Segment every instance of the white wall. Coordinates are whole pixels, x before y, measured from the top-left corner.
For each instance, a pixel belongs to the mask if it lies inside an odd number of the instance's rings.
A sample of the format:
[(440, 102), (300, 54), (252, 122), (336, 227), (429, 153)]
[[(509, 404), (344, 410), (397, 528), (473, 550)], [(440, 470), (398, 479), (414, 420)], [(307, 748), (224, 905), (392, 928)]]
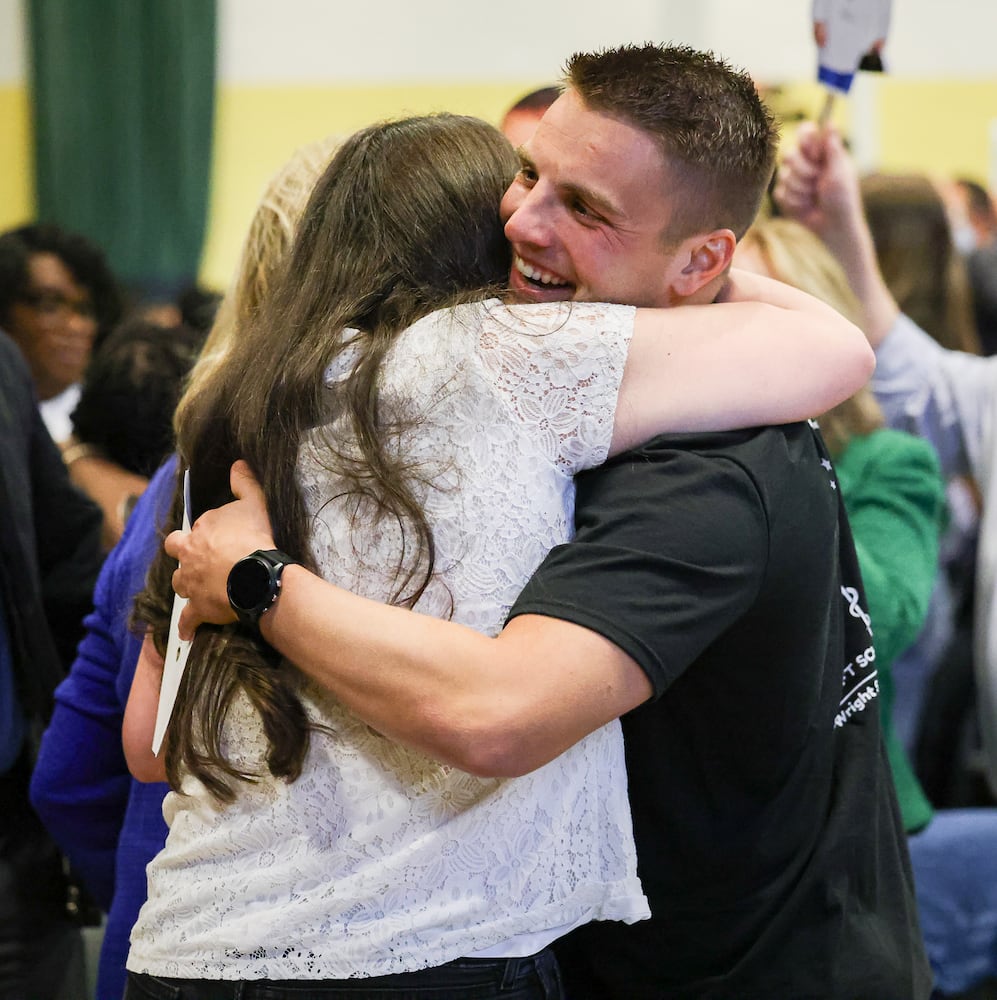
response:
[(23, 80), (25, 75), (24, 30), (21, 5), (20, 0), (0, 0), (0, 85), (10, 85)]
[(372, 0), (340, 5), (321, 0), (285, 0), (279, 5), (269, 0), (219, 0), (221, 78), (239, 82), (396, 81), (403, 80), (493, 79), (554, 76), (568, 51), (660, 34), (661, 0), (617, 0), (604, 4), (586, 3), (583, 16), (565, 0), (520, 4), (490, 2), (486, 0)]
[[(935, 77), (970, 78), (997, 75), (997, 3), (988, 0), (894, 0), (887, 49), (888, 72), (899, 77)], [(815, 53), (811, 32), (811, 0), (707, 0), (701, 4), (705, 12), (701, 36), (688, 41), (700, 47), (710, 47), (760, 77), (771, 80), (800, 80), (809, 78), (815, 72)]]
[[(219, 0), (221, 80), (228, 82), (317, 82), (475, 79), (547, 79), (555, 75), (569, 52), (626, 41), (673, 40), (715, 50), (764, 80), (803, 80), (813, 76), (815, 57), (810, 35), (810, 0), (545, 0), (541, 3), (498, 3), (493, 0), (361, 0), (351, 3), (310, 0)], [(891, 34), (887, 52), (890, 71), (899, 76), (977, 77), (997, 75), (997, 2), (985, 0), (894, 0)], [(0, 0), (0, 84), (23, 80), (25, 72), (21, 0)]]
[[(221, 79), (243, 82), (437, 79), (546, 79), (554, 75), (570, 52), (629, 41), (670, 40), (712, 49), (765, 80), (808, 79), (816, 72), (809, 0), (546, 0), (542, 3), (500, 4), (490, 0), (369, 0), (345, 6), (318, 0), (220, 0)], [(997, 3), (989, 0), (894, 0), (888, 55), (889, 70), (898, 76), (997, 76)]]

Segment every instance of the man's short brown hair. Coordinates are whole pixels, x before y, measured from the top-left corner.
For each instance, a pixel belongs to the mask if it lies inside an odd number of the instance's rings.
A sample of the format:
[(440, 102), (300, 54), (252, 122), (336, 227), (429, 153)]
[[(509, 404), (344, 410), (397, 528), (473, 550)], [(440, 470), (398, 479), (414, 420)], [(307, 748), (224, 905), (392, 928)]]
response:
[(629, 45), (593, 53), (576, 53), (566, 65), (566, 83), (580, 95), (587, 107), (645, 131), (658, 142), (664, 154), (669, 180), (680, 193), (666, 239), (678, 241), (701, 231), (727, 227), (740, 239), (755, 217), (774, 169), (779, 130), (750, 77), (712, 54), (684, 46), (647, 44), (642, 46)]

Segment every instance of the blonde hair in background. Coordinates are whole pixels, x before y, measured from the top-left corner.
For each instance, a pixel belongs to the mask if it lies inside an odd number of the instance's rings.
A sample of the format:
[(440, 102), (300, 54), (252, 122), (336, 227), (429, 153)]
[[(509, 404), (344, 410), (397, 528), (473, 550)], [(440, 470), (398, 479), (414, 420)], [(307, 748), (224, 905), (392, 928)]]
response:
[(288, 251), (314, 185), (343, 141), (343, 136), (333, 135), (299, 147), (287, 162), (269, 181), (253, 216), (244, 242), (234, 280), (224, 297), (198, 360), (191, 372), (185, 392), (177, 408), (174, 425), (178, 426), (183, 414), (217, 364), (226, 354), (236, 339), (238, 330), (255, 317), (279, 270), (286, 262)]
[[(839, 263), (816, 235), (796, 221), (778, 217), (758, 219), (749, 229), (741, 241), (740, 246), (756, 252), (763, 262), (769, 275), (816, 297), (829, 305), (858, 326), (861, 322), (861, 308)], [(865, 387), (847, 400), (820, 416), (819, 423), (828, 448), (834, 457), (842, 454), (853, 437), (867, 434), (884, 425), (883, 415), (869, 388)]]
[[(186, 414), (196, 409), (197, 401), (211, 383), (212, 376), (237, 342), (241, 331), (247, 329), (265, 301), (278, 275), (286, 265), (295, 233), (316, 182), (343, 141), (342, 137), (333, 136), (300, 147), (268, 183), (255, 212), (242, 248), (239, 268), (224, 298), (174, 415), (174, 428), (181, 427)], [(154, 631), (168, 627), (172, 610), (171, 577), (176, 564), (160, 548), (149, 570), (146, 588), (137, 595), (132, 620), (139, 627), (152, 626)], [(183, 510), (182, 469), (179, 468), (166, 530), (179, 527)]]

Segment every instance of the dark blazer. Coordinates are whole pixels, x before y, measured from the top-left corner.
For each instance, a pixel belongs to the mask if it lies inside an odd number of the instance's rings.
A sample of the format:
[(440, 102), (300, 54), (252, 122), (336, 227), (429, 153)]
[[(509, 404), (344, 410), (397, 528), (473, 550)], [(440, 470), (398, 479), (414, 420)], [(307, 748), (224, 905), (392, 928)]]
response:
[(10, 770), (0, 776), (0, 951), (5, 957), (0, 970), (0, 993), (6, 993), (29, 960), (23, 946), (59, 923), (66, 929), (68, 893), (61, 856), (28, 803), (28, 783), (41, 729), (51, 714), (54, 689), (62, 678), (82, 632), (82, 619), (89, 609), (101, 560), (101, 511), (72, 486), (60, 454), (41, 420), (30, 373), (16, 345), (0, 330), (0, 594), (6, 618), (19, 701), (29, 726), (21, 756)]
[(0, 330), (0, 593), (8, 622), (18, 688), (24, 711), (35, 722), (46, 721), (52, 710), (52, 694), (72, 660), (77, 642), (82, 636), (82, 620), (91, 608), (93, 590), (102, 560), (100, 509), (71, 484), (63, 461), (40, 416), (30, 373), (16, 344)]

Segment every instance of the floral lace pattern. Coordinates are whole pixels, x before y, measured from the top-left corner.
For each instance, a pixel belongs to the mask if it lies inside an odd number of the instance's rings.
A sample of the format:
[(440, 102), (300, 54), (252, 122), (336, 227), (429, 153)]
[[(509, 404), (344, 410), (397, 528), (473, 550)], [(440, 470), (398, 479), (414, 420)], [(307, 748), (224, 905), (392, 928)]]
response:
[[(171, 828), (167, 846), (149, 868), (150, 896), (133, 933), (129, 968), (166, 976), (242, 979), (340, 978), (386, 974), (433, 966), (516, 938), (590, 919), (638, 920), (649, 915), (636, 872), (620, 724), (597, 730), (553, 762), (519, 779), (482, 779), (443, 765), (381, 736), (325, 693), (310, 687), (306, 707), (330, 732), (314, 734), (302, 777), (290, 784), (266, 777), (241, 792), (233, 806), (219, 808), (193, 779), (163, 806)], [(437, 551), (436, 573), (416, 610), (453, 619), (494, 636), (518, 593), (551, 546), (569, 539), (573, 516), (572, 474), (606, 459), (634, 310), (602, 305), (507, 307), (491, 300), (428, 316), (400, 336), (381, 371), (384, 414), (410, 421), (396, 442), (414, 460)], [(326, 578), (369, 597), (385, 601), (394, 589), (393, 567), (403, 555), (399, 526), (375, 521), (340, 493), (323, 456), (324, 434), (342, 432), (334, 423), (316, 431), (300, 452), (299, 481), (314, 521), (313, 550)], [(262, 728), (244, 698), (234, 705), (226, 735), (231, 759), (259, 768), (266, 748)], [(327, 374), (332, 385), (348, 367)]]

